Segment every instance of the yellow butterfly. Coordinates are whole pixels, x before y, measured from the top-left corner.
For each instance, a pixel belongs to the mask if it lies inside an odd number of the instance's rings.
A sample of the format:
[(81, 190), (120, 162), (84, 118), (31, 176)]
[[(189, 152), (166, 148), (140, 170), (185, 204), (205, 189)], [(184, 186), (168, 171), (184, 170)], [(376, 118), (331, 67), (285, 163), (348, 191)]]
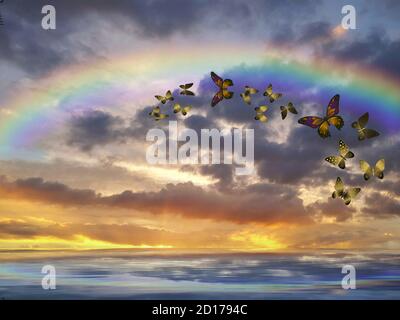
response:
[(250, 105), (251, 103), (251, 95), (254, 94), (258, 93), (258, 90), (254, 88), (247, 86), (245, 86), (245, 91), (242, 93), (240, 95), (244, 101), (246, 103)]
[(383, 172), (385, 168), (385, 159), (381, 159), (376, 162), (375, 167), (371, 167), (368, 162), (364, 161), (365, 160), (360, 160), (360, 167), (361, 169), (364, 173), (364, 178), (365, 180), (369, 180), (372, 176), (376, 176), (377, 178), (382, 179), (384, 178), (384, 174)]
[(164, 119), (170, 117), (166, 114), (162, 114), (160, 110), (160, 107), (158, 106), (154, 108), (153, 109), (149, 114), (151, 116), (157, 121), (162, 120), (160, 119)]
[(288, 113), (288, 111), (294, 114), (296, 114), (298, 113), (294, 106), (292, 102), (289, 102), (287, 106), (280, 106), (282, 120), (284, 120), (286, 117)]
[(328, 162), (336, 166), (337, 164), (341, 169), (345, 169), (345, 161), (350, 158), (354, 158), (354, 153), (350, 151), (349, 147), (345, 144), (343, 140), (339, 140), (339, 151), (340, 155), (338, 156), (330, 156), (324, 159)]
[(341, 198), (343, 199), (345, 204), (348, 205), (352, 202), (350, 201), (355, 198), (361, 190), (361, 188), (356, 188), (344, 189), (344, 184), (341, 179), (342, 178), (338, 177), (335, 184), (335, 190), (332, 194), (332, 198)]
[(182, 115), (186, 116), (189, 111), (191, 110), (192, 106), (188, 106), (190, 105), (183, 107), (181, 107), (180, 104), (178, 104), (176, 103), (173, 108), (173, 112), (176, 113), (177, 113), (181, 112), (182, 114)]
[(196, 95), (191, 91), (187, 89), (191, 88), (193, 85), (193, 83), (187, 83), (189, 84), (179, 85), (179, 87), (183, 90), (179, 93), (182, 95), (188, 95), (192, 96)]
[(174, 99), (170, 90), (167, 91), (165, 96), (155, 95), (155, 98), (161, 102), (163, 104), (164, 104), (168, 101), (173, 101)]
[(379, 132), (376, 131), (376, 130), (364, 128), (368, 122), (369, 118), (369, 113), (367, 112), (361, 116), (358, 120), (352, 123), (352, 127), (358, 130), (358, 138), (360, 141), (378, 136), (379, 136)]
[(276, 100), (280, 98), (283, 95), (280, 93), (274, 93), (272, 89), (272, 84), (269, 84), (264, 93), (262, 94), (267, 97), (268, 97), (270, 102), (272, 103)]
[(264, 113), (268, 110), (269, 107), (265, 105), (254, 108), (256, 112), (255, 120), (262, 121), (260, 122), (265, 122), (269, 119), (268, 118)]

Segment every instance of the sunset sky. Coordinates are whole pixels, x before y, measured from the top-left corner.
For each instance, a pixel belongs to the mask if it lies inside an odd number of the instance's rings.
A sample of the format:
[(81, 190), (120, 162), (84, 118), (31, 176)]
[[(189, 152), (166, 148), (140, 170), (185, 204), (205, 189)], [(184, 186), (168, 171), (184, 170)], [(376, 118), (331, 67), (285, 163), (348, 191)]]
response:
[[(0, 31), (0, 249), (88, 249), (137, 248), (233, 249), (247, 251), (290, 251), (323, 249), (400, 250), (400, 31), (398, 17), (400, 2), (392, 0), (376, 1), (351, 1), (357, 11), (357, 30), (341, 29), (341, 8), (349, 1), (148, 1), (6, 1), (0, 7), (4, 23)], [(146, 162), (147, 132), (153, 128), (168, 129), (168, 121), (155, 122), (148, 114), (158, 104), (153, 95), (163, 95), (168, 90), (172, 90), (177, 102), (193, 104), (193, 110), (186, 117), (171, 113), (171, 103), (160, 107), (183, 128), (201, 129), (250, 128), (255, 130), (255, 172), (248, 176), (235, 175), (235, 165), (151, 165)], [(341, 131), (331, 127), (332, 138), (321, 139), (315, 130), (296, 123), (300, 117), (310, 115), (323, 116), (329, 101), (336, 94), (340, 94), (340, 113), (346, 124)], [(217, 89), (210, 79), (210, 70), (233, 80), (234, 97), (211, 108), (209, 103)], [(357, 157), (348, 161), (346, 171), (333, 167), (323, 159), (338, 152), (338, 139), (343, 139)], [(358, 163), (361, 159), (373, 164), (382, 157), (386, 160), (385, 178), (364, 181)], [(330, 198), (339, 175), (347, 187), (362, 187), (361, 194), (346, 207), (341, 199)], [(367, 111), (370, 116), (368, 127), (380, 131), (380, 137), (360, 142), (351, 124)], [(41, 8), (51, 2), (57, 11), (57, 30), (43, 30)], [(284, 96), (272, 105), (261, 95), (269, 83)], [(254, 121), (254, 106), (269, 104), (267, 123)], [(254, 96), (250, 107), (239, 96), (247, 84), (262, 92)], [(282, 121), (279, 106), (293, 102), (299, 113)], [(180, 97), (178, 85), (193, 82), (194, 97)]]

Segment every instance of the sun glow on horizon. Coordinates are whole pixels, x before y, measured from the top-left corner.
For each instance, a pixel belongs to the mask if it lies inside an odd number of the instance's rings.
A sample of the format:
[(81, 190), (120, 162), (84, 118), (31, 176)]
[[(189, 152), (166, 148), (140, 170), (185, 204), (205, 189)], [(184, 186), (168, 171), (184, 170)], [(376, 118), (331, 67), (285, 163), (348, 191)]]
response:
[(43, 236), (25, 239), (0, 239), (0, 250), (60, 250), (64, 249), (81, 250), (115, 249), (169, 249), (174, 246), (161, 244), (157, 245), (152, 245), (142, 244), (138, 245), (124, 244), (120, 244), (93, 239), (83, 235), (76, 235), (70, 240), (47, 236)]

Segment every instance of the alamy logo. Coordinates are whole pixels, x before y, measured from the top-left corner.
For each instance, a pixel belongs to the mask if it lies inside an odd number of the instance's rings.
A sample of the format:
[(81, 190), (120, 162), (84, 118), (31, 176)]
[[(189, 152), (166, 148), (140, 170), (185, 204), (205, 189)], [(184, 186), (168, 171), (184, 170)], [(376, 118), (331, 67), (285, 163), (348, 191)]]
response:
[(343, 16), (341, 24), (343, 29), (347, 30), (350, 29), (355, 30), (356, 28), (356, 10), (354, 6), (350, 5), (346, 5), (342, 7), (342, 14), (345, 16)]
[(55, 290), (56, 288), (56, 270), (54, 266), (50, 265), (44, 265), (41, 271), (42, 274), (46, 274), (45, 275), (42, 279), (42, 282), (41, 282), (43, 290)]
[(352, 265), (344, 265), (342, 268), (342, 274), (347, 274), (343, 277), (342, 282), (342, 287), (344, 290), (355, 289), (356, 289), (356, 270), (354, 266)]
[[(146, 136), (146, 140), (154, 143), (147, 148), (146, 159), (149, 164), (233, 164), (238, 165), (234, 172), (238, 175), (249, 175), (253, 173), (254, 169), (254, 129), (225, 129), (221, 130), (215, 129), (200, 129), (200, 140), (195, 130), (187, 128), (178, 131), (178, 125), (177, 121), (169, 121), (168, 130), (168, 135), (164, 130), (157, 128), (150, 129)], [(221, 149), (223, 149), (223, 157), (221, 154)]]

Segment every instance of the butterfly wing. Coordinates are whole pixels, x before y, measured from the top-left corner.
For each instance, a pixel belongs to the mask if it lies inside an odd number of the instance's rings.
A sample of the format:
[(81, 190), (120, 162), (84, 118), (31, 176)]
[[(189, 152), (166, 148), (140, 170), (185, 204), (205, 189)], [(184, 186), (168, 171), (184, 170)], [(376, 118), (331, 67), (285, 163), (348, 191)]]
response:
[(246, 103), (250, 105), (251, 104), (251, 100), (250, 93), (249, 95), (246, 91), (245, 93), (241, 93), (240, 95), (245, 103)]
[(352, 123), (352, 127), (361, 130), (359, 129), (364, 129), (369, 120), (369, 114), (370, 113), (366, 112), (356, 121)]
[(169, 117), (169, 115), (163, 114), (158, 114), (156, 118), (155, 116), (155, 120), (158, 121)]
[(368, 164), (369, 163), (363, 160), (360, 160), (360, 167), (364, 175), (363, 175), (365, 180), (369, 180), (373, 174), (373, 172), (371, 166)]
[(332, 198), (342, 197), (344, 190), (344, 186), (343, 182), (340, 177), (338, 177), (335, 184), (335, 190), (332, 194)]
[(179, 93), (182, 95), (193, 96), (195, 95), (192, 91), (188, 90), (184, 89), (186, 90), (183, 90)]
[(216, 74), (217, 73), (211, 72), (211, 77), (214, 83), (220, 88), (222, 88), (223, 83), (223, 79)]
[(385, 161), (384, 159), (379, 159), (375, 165), (374, 171), (374, 175), (380, 179), (382, 179), (384, 178), (384, 174), (383, 172), (385, 168)]
[(233, 81), (230, 79), (225, 79), (224, 81), (223, 79), (222, 87), (223, 89), (227, 89), (228, 87), (233, 86)]
[(272, 93), (273, 92), (272, 89), (272, 84), (269, 84), (263, 94), (265, 96), (269, 97)]
[(291, 113), (296, 114), (298, 113), (294, 106), (292, 102), (289, 102), (288, 105), (288, 109)]
[(156, 106), (158, 107), (153, 108), (151, 112), (148, 114), (151, 116), (156, 116), (160, 114), (160, 107)]
[(341, 156), (347, 159), (349, 158), (353, 158), (354, 157), (354, 153), (350, 151), (349, 147), (347, 146), (343, 140), (340, 140), (339, 143), (339, 152)]
[(368, 139), (379, 136), (380, 134), (376, 130), (370, 129), (364, 129), (363, 132), (366, 138)]
[(339, 101), (340, 97), (338, 94), (331, 98), (331, 99), (327, 107), (326, 117), (331, 117), (339, 113)]
[(365, 140), (366, 138), (365, 129), (362, 129), (358, 131), (358, 140), (361, 141)]
[(219, 90), (214, 96), (211, 102), (211, 106), (214, 107), (221, 101), (222, 101), (224, 97), (223, 98), (223, 94), (222, 90)]
[(298, 123), (308, 126), (312, 128), (316, 128), (320, 126), (323, 121), (323, 119), (318, 117), (312, 116), (305, 116), (307, 117), (303, 117), (297, 121), (299, 122)]
[(254, 94), (258, 93), (258, 90), (255, 88), (253, 88), (249, 86), (245, 86), (245, 93), (248, 94)]
[(283, 95), (280, 93), (272, 93), (269, 97), (271, 98), (269, 99), (271, 103), (272, 103), (281, 97)]
[(255, 120), (258, 120), (262, 122), (266, 122), (268, 119), (268, 118), (265, 114), (261, 113), (257, 113), (255, 117)]
[(224, 99), (230, 99), (232, 98), (234, 93), (227, 90), (222, 90), (222, 95)]
[(361, 188), (352, 188), (343, 194), (343, 199), (346, 205), (348, 205), (352, 202), (350, 201), (355, 198), (361, 190)]
[(173, 108), (173, 112), (175, 113), (179, 113), (181, 111), (181, 107), (180, 104), (176, 103), (177, 104), (174, 104)]
[[(326, 161), (330, 163), (335, 166), (339, 166), (340, 167), (341, 162), (345, 163), (344, 162), (342, 158), (343, 157), (335, 156), (328, 156), (330, 157), (326, 157), (325, 160)], [(344, 168), (343, 166), (343, 168), (341, 167), (343, 170)]]
[(336, 116), (332, 116), (326, 120), (330, 123), (329, 124), (334, 126), (338, 129), (340, 130), (344, 125), (344, 121), (343, 121), (342, 117), (335, 115)]
[(174, 99), (170, 90), (169, 89), (166, 93), (165, 99), (168, 100), (173, 101)]
[(282, 120), (284, 120), (286, 118), (288, 111), (288, 109), (284, 106), (282, 106), (280, 107)]
[(186, 106), (182, 109), (182, 115), (186, 116), (188, 113), (192, 108), (192, 106), (188, 106), (190, 105)]
[(193, 83), (187, 83), (189, 84), (180, 85), (179, 87), (182, 89), (186, 90), (192, 87), (193, 85)]
[(260, 106), (255, 108), (256, 112), (262, 112), (260, 113), (265, 112), (268, 110), (268, 106), (264, 105)]
[(328, 121), (323, 121), (318, 128), (318, 134), (319, 134), (321, 138), (326, 138), (331, 136), (329, 129), (329, 125), (330, 126)]
[(166, 97), (159, 95), (155, 95), (155, 98), (161, 102), (163, 104), (165, 104), (167, 100)]

